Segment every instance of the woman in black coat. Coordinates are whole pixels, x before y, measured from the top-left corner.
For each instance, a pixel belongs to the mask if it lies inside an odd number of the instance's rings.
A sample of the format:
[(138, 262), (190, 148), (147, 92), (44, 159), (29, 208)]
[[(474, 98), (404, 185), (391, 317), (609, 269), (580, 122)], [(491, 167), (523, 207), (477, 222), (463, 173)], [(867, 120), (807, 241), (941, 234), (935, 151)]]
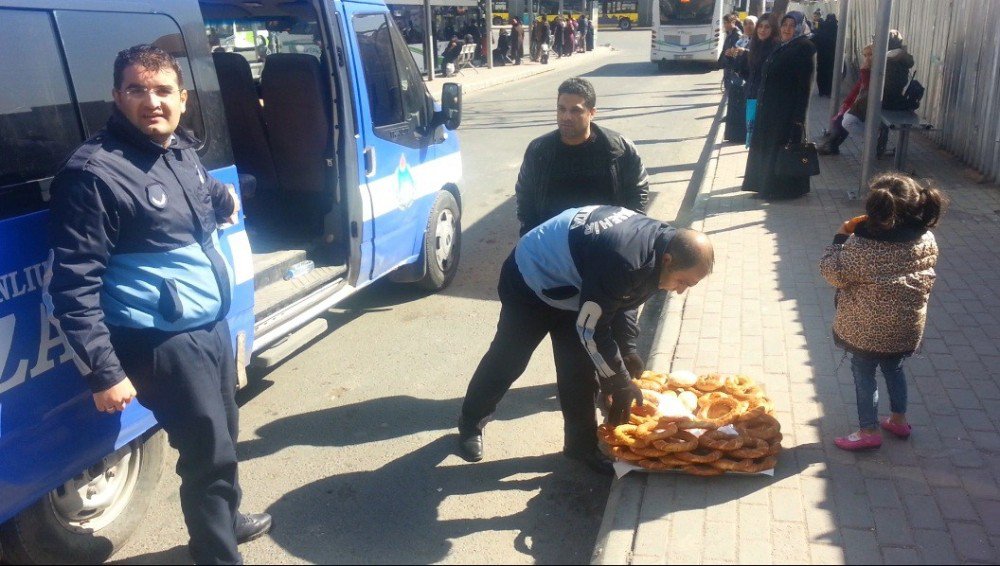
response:
[(817, 50), (816, 77), (817, 90), (820, 96), (829, 97), (831, 93), (838, 26), (835, 14), (828, 14), (825, 20), (815, 33), (812, 40)]
[(744, 143), (746, 135), (745, 108), (745, 97), (742, 78), (739, 74), (735, 62), (735, 57), (731, 55), (742, 37), (742, 32), (735, 26), (737, 18), (727, 13), (723, 19), (726, 36), (724, 41), (722, 54), (719, 59), (719, 64), (723, 69), (723, 84), (726, 92), (727, 112), (723, 140), (736, 143)]
[(761, 74), (755, 123), (743, 184), (743, 190), (757, 192), (760, 198), (771, 199), (795, 198), (810, 191), (810, 176), (785, 176), (776, 174), (775, 167), (781, 148), (791, 141), (798, 142), (803, 136), (815, 63), (815, 46), (806, 38), (807, 28), (802, 12), (791, 11), (782, 18), (779, 38), (781, 42), (764, 64)]
[(746, 100), (746, 127), (747, 137), (746, 146), (749, 147), (754, 128), (759, 87), (764, 64), (768, 59), (778, 43), (776, 38), (777, 34), (772, 28), (772, 22), (770, 13), (765, 13), (759, 19), (755, 27), (754, 35), (750, 42), (747, 50), (741, 50), (737, 58), (737, 65), (740, 75), (745, 81), (744, 87)]

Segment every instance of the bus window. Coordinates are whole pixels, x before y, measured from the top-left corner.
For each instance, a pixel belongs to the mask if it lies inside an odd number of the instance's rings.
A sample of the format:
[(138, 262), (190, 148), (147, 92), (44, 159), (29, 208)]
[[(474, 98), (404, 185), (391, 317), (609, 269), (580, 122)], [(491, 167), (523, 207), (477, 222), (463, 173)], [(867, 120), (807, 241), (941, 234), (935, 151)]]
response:
[(205, 140), (205, 131), (200, 110), (200, 106), (185, 48), (176, 23), (166, 15), (126, 14), (58, 11), (55, 18), (66, 50), (67, 58), (87, 136), (93, 135), (104, 126), (112, 110), (113, 64), (118, 52), (134, 45), (146, 43), (162, 48), (176, 58), (181, 69), (184, 86), (189, 92), (186, 108), (180, 125), (191, 130), (198, 139)]
[(84, 139), (73, 107), (67, 79), (50, 15), (44, 12), (13, 10), (0, 10), (0, 21), (4, 21), (5, 33), (0, 35), (0, 52), (18, 55), (0, 57), (0, 73), (4, 86), (0, 94), (0, 220), (42, 209), (46, 200), (42, 193), (42, 183), (53, 176), (62, 162)]
[(659, 0), (660, 25), (712, 25), (717, 0)]

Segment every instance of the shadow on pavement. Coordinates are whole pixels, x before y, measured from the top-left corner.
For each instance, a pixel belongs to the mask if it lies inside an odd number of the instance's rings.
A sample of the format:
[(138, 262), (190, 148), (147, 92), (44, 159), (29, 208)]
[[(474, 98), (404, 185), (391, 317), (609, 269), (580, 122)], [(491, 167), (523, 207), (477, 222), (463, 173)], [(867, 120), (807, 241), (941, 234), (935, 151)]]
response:
[[(258, 438), (239, 442), (237, 449), (241, 462), (267, 456), (292, 446), (350, 446), (382, 441), (430, 431), (449, 431), (455, 429), (463, 398), (442, 399), (424, 399), (403, 395), (398, 395), (330, 408), (271, 421), (254, 432)], [(513, 388), (505, 395), (497, 414), (497, 420), (514, 420), (539, 413), (559, 411), (555, 384)], [(405, 419), (388, 419), (387, 415), (408, 415)]]
[[(592, 541), (596, 535), (610, 479), (590, 473), (577, 473), (577, 466), (558, 454), (446, 466), (443, 461), (453, 453), (457, 435), (447, 434), (375, 470), (344, 474), (323, 479), (288, 493), (266, 510), (273, 515), (276, 527), (270, 538), (293, 556), (312, 563), (353, 563), (402, 564), (439, 562), (449, 556), (453, 539), (474, 535), (488, 538), (491, 531), (518, 531), (515, 547), (538, 563), (582, 563), (590, 556)], [(476, 503), (483, 497), (518, 497), (517, 492), (537, 491), (522, 511), (506, 516), (481, 516)], [(481, 562), (496, 562), (496, 558), (484, 552)], [(555, 516), (554, 511), (567, 508), (566, 499), (572, 512)], [(578, 548), (576, 555), (566, 555), (565, 548)], [(567, 540), (579, 540), (581, 544), (567, 544)], [(442, 515), (459, 518), (442, 520)]]
[(166, 550), (153, 552), (146, 554), (130, 557), (125, 561), (113, 561), (107, 563), (109, 564), (126, 564), (179, 565), (192, 564), (193, 560), (190, 555), (187, 545), (178, 545)]

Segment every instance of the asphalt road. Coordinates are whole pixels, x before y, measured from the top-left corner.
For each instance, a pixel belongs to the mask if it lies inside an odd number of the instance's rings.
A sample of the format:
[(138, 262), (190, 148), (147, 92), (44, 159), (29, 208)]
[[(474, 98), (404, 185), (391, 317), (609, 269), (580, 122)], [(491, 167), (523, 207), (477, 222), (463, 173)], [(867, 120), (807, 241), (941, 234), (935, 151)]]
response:
[[(550, 347), (543, 343), (526, 372), (504, 400), (486, 433), (486, 459), (470, 465), (455, 455), (455, 425), (469, 377), (492, 338), (499, 309), (495, 288), (500, 265), (517, 238), (512, 188), (528, 141), (554, 128), (556, 88), (571, 72), (592, 80), (598, 92), (598, 122), (633, 138), (651, 175), (651, 215), (672, 221), (689, 189), (696, 188), (707, 153), (706, 137), (717, 126), (720, 72), (687, 68), (663, 75), (648, 61), (649, 31), (603, 32), (600, 40), (617, 48), (609, 56), (589, 56), (587, 63), (467, 95), (461, 130), (464, 167), (464, 229), (460, 272), (449, 290), (429, 296), (407, 287), (378, 284), (329, 312), (330, 331), (281, 365), (251, 379), (250, 387), (242, 391), (240, 458), (245, 512), (271, 512), (277, 525), (270, 535), (242, 547), (247, 563), (577, 563), (589, 561), (611, 482), (561, 457), (562, 436)], [(127, 547), (115, 558), (130, 563), (182, 563), (189, 560), (172, 456), (148, 518)]]

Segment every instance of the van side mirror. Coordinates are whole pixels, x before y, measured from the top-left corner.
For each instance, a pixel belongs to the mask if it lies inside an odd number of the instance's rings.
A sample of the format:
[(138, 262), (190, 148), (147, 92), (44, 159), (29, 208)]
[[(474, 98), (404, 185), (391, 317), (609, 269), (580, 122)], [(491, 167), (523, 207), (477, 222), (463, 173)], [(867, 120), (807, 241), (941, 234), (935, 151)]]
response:
[(452, 130), (458, 129), (461, 123), (462, 113), (462, 89), (461, 84), (448, 82), (444, 84), (442, 88), (442, 111), (448, 119), (443, 123), (447, 129)]
[(434, 131), (440, 126), (444, 125), (448, 130), (455, 130), (461, 125), (462, 105), (462, 89), (460, 84), (456, 83), (445, 83), (442, 88), (441, 110), (434, 113), (429, 124), (424, 131), (427, 135)]

